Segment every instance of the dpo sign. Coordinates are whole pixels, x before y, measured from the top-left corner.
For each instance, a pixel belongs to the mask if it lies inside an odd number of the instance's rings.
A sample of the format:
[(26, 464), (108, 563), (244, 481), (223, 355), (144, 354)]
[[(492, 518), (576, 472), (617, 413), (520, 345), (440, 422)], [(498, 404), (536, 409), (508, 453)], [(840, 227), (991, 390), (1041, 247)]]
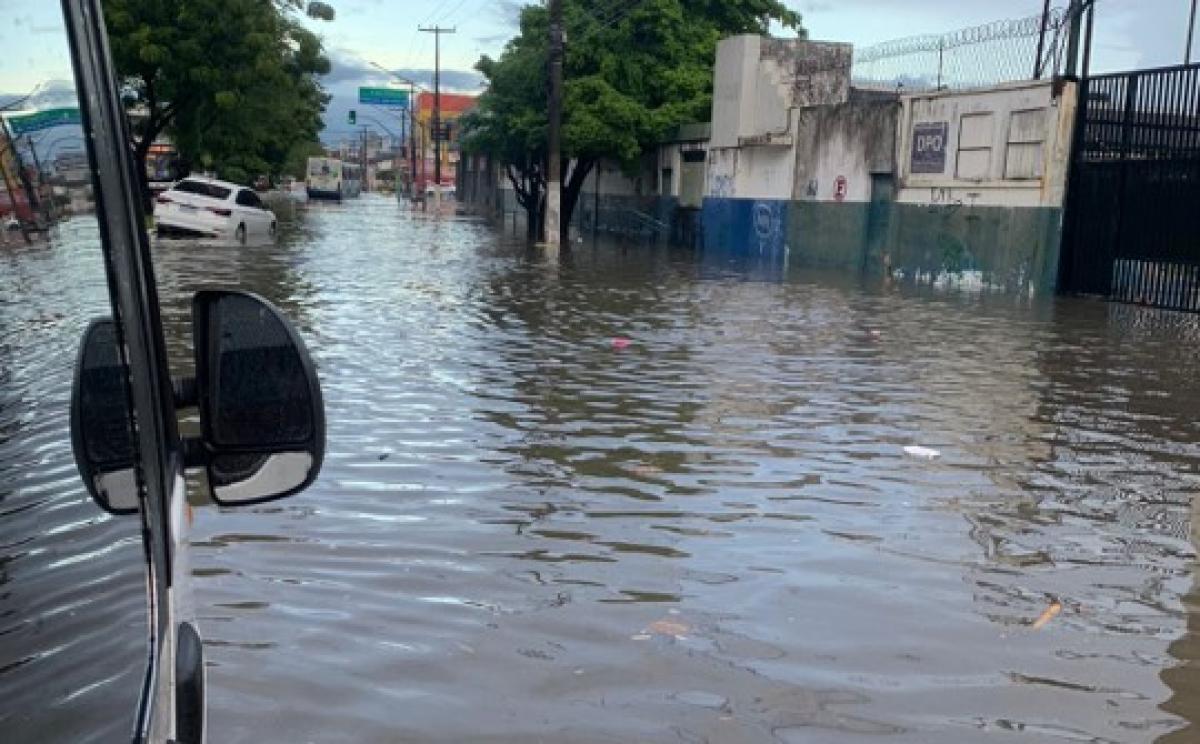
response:
[(949, 126), (947, 122), (934, 122), (932, 123), (918, 123), (914, 125), (912, 144), (911, 165), (911, 172), (915, 174), (941, 174), (945, 172), (946, 166), (946, 152)]

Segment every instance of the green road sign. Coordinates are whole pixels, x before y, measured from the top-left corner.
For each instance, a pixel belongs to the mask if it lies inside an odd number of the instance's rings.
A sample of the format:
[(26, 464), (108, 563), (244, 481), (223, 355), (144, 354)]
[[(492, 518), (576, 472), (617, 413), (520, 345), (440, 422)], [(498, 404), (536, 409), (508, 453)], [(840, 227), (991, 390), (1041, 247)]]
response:
[(363, 104), (385, 106), (408, 109), (409, 105), (409, 91), (390, 88), (359, 87), (359, 102)]
[(81, 123), (81, 117), (79, 108), (57, 108), (28, 113), (11, 114), (4, 117), (13, 136), (18, 136), (65, 125), (77, 125)]

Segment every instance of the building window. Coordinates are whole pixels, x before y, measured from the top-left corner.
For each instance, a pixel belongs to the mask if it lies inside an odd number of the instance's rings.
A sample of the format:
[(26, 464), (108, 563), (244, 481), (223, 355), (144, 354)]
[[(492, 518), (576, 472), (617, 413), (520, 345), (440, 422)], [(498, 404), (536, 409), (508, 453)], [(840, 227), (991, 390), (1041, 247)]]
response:
[(960, 119), (959, 140), (956, 171), (956, 177), (961, 180), (980, 181), (986, 180), (990, 177), (992, 149), (994, 113), (964, 114)]
[(1040, 180), (1044, 174), (1044, 147), (1047, 122), (1047, 110), (1043, 108), (1013, 112), (1010, 120), (1006, 148), (1005, 180)]
[(661, 170), (660, 191), (660, 196), (672, 196), (673, 182), (673, 170), (670, 168), (664, 168)]

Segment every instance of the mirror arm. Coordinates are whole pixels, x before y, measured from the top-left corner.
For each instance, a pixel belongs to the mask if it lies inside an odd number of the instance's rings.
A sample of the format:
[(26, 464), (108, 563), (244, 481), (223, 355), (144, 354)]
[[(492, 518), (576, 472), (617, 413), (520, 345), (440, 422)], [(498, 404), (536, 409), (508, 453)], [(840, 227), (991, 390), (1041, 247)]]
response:
[(182, 440), (182, 448), (185, 468), (189, 469), (198, 468), (204, 468), (208, 466), (210, 458), (207, 450), (204, 445), (202, 438), (198, 437), (184, 437)]
[(191, 408), (199, 406), (199, 390), (196, 377), (187, 377), (175, 381), (173, 384), (174, 402), (177, 409)]

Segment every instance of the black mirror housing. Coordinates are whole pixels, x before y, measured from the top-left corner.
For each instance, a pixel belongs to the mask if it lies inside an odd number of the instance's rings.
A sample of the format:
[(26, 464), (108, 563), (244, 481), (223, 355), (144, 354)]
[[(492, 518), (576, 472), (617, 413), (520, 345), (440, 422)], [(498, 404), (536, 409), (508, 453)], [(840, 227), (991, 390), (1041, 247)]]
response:
[(192, 304), (197, 396), (201, 419), (203, 456), (212, 499), (222, 506), (243, 506), (281, 499), (304, 490), (316, 480), (324, 460), (326, 434), (323, 398), (313, 359), (293, 326), (279, 310), (258, 295), (236, 291), (212, 290), (197, 292)]
[(72, 448), (77, 467), (90, 496), (101, 509), (113, 515), (137, 514), (140, 507), (140, 489), (137, 470), (137, 450), (129, 396), (127, 369), (122, 357), (115, 323), (110, 318), (94, 319), (84, 332), (73, 378), (70, 408), (70, 424)]

